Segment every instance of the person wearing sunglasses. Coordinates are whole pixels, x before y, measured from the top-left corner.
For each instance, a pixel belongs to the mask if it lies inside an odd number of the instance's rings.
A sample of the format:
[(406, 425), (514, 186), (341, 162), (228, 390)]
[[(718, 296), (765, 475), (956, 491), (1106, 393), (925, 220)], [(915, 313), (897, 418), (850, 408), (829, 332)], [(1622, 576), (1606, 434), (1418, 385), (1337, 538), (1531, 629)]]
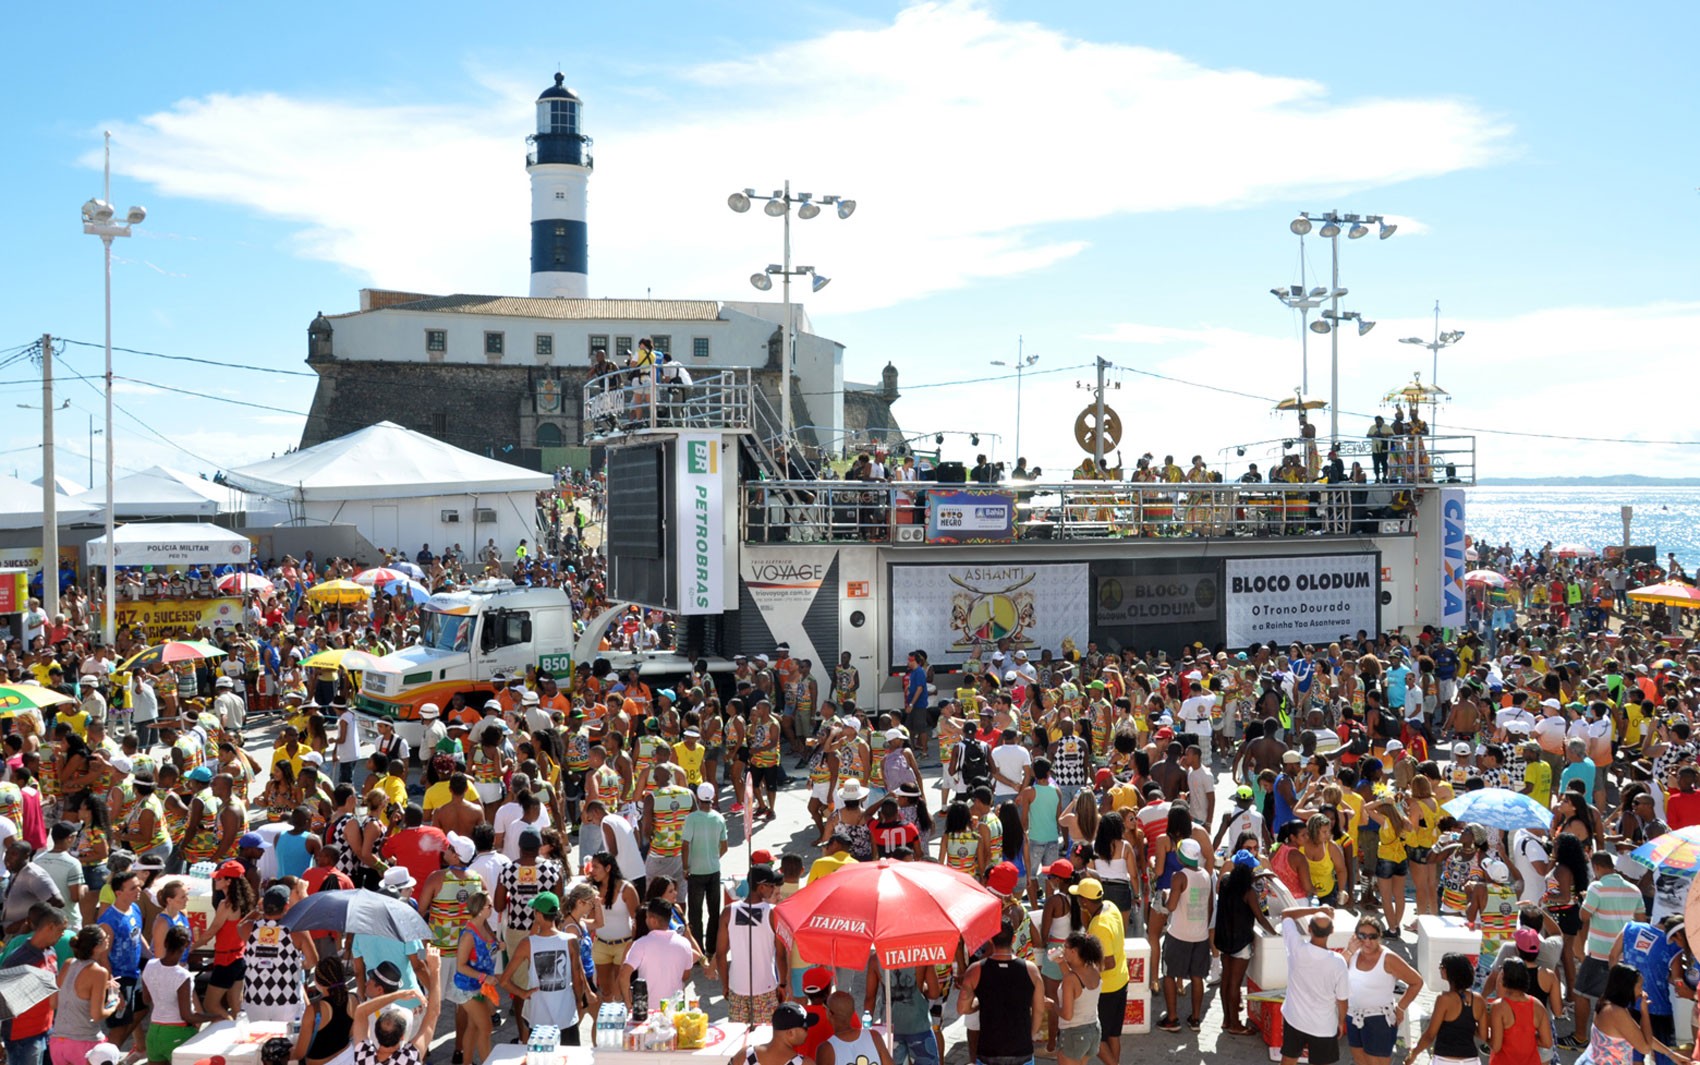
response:
[[(1353, 937), (1345, 949), (1349, 990), (1346, 1038), (1356, 1065), (1388, 1065), (1399, 1031), (1411, 1003), (1422, 990), (1423, 980), (1411, 965), (1383, 947), (1384, 927), (1378, 918), (1366, 915), (1358, 920)], [(1407, 987), (1402, 997), (1396, 993), (1396, 983), (1404, 983)]]

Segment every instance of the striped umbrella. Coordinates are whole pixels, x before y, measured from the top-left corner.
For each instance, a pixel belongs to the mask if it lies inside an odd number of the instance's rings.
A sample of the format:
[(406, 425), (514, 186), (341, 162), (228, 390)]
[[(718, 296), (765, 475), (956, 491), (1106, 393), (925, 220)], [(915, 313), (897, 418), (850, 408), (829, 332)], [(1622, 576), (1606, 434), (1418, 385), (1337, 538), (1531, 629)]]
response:
[(243, 594), (247, 592), (257, 592), (268, 595), (273, 592), (274, 587), (271, 581), (263, 576), (249, 572), (239, 572), (229, 574), (219, 580), (216, 586), (219, 591), (231, 594)]
[(1631, 851), (1630, 857), (1654, 870), (1693, 874), (1700, 866), (1700, 826), (1691, 826), (1665, 833)]

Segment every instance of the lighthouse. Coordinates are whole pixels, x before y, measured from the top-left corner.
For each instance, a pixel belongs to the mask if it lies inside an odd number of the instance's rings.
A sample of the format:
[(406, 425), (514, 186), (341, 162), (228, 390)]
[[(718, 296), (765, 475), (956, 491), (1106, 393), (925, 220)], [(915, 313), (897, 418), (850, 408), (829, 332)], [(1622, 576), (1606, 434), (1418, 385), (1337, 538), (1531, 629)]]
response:
[(553, 85), (543, 90), (537, 101), (537, 130), (528, 140), (534, 148), (526, 157), (532, 195), (530, 296), (543, 298), (588, 298), (587, 184), (592, 168), (591, 139), (581, 131), (582, 101), (564, 85), (564, 75), (556, 73)]

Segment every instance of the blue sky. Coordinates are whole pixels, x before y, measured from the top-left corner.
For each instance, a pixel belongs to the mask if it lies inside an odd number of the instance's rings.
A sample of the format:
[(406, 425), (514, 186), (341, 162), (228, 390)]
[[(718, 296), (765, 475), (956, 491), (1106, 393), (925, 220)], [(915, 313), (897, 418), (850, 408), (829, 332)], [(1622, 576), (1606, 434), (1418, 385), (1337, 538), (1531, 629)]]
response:
[[(312, 314), (353, 310), (360, 286), (523, 294), (527, 283), (527, 201), (522, 159), (533, 99), (559, 65), (585, 101), (598, 164), (591, 188), (592, 295), (747, 299), (747, 274), (777, 257), (777, 227), (725, 211), (728, 190), (780, 184), (856, 197), (856, 217), (799, 224), (796, 256), (835, 278), (808, 306), (819, 331), (847, 344), (850, 378), (872, 381), (888, 359), (901, 368), (907, 429), (1000, 432), (999, 457), (1014, 458), (1012, 381), (954, 385), (1014, 356), (1017, 335), (1042, 359), (1025, 384), (1022, 451), (1050, 470), (1078, 461), (1068, 430), (1096, 355), (1116, 363), (1127, 462), (1145, 450), (1219, 460), (1221, 447), (1288, 431), (1264, 403), (1195, 386), (1277, 397), (1299, 384), (1299, 326), (1267, 289), (1299, 279), (1292, 214), (1332, 209), (1397, 216), (1395, 238), (1341, 243), (1346, 305), (1380, 324), (1341, 340), (1342, 434), (1358, 434), (1384, 394), (1429, 361), (1397, 338), (1429, 333), (1434, 300), (1466, 340), (1443, 355), (1440, 382), (1457, 395), (1438, 422), (1478, 428), (1482, 475), (1636, 472), (1691, 476), (1696, 434), (1687, 395), (1700, 329), (1693, 249), (1700, 243), (1699, 80), (1689, 54), (1700, 20), (1690, 4), (1647, 4), (1609, 18), (1578, 4), (1309, 5), (1302, 26), (1277, 5), (982, 4), (734, 5), (507, 5), (498, 16), (427, 2), (302, 9), (287, 21), (258, 10), (179, 4), (141, 18), (116, 4), (14, 12), (19, 50), (4, 75), (12, 165), (0, 177), (11, 205), (0, 350), (51, 334), (89, 342), (101, 339), (99, 246), (77, 226), (76, 206), (98, 191), (100, 130), (114, 129), (114, 201), (148, 205), (150, 219), (117, 248), (115, 342), (123, 347), (300, 371)], [(269, 455), (297, 440), (314, 379), (118, 354), (118, 445), (120, 470), (161, 463), (202, 472)], [(85, 481), (90, 386), (62, 385), (60, 473)], [(0, 442), (0, 471), (39, 473), (39, 415), (20, 410)], [(0, 402), (39, 403), (32, 368), (20, 361), (0, 371)], [(59, 372), (98, 374), (98, 349), (71, 346)], [(1327, 338), (1311, 343), (1311, 391), (1326, 392)], [(115, 29), (112, 48), (64, 47), (96, 24)], [(1326, 245), (1307, 241), (1311, 277), (1328, 266)]]

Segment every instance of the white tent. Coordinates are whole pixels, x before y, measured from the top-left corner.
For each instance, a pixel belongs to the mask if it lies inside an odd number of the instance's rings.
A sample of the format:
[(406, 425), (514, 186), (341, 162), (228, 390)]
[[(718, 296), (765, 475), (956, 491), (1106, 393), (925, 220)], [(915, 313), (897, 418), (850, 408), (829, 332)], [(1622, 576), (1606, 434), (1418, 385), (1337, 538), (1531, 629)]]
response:
[[(56, 474), (54, 479), (57, 489), (62, 495), (75, 496), (87, 490), (85, 486), (61, 474)], [(43, 477), (39, 476), (33, 479), (30, 483), (39, 487), (43, 481)]]
[[(43, 522), (43, 491), (39, 484), (31, 485), (11, 477), (0, 476), (0, 529), (16, 530), (42, 527)], [(101, 513), (100, 508), (94, 508), (63, 495), (57, 495), (56, 500), (58, 526), (91, 521)]]
[(491, 538), (508, 554), (521, 537), (535, 538), (535, 493), (553, 487), (553, 477), (466, 451), (390, 422), (382, 422), (315, 446), (226, 472), (225, 482), (244, 491), (289, 504), (294, 524), (342, 523), (355, 525), (375, 547), (415, 551), (423, 543), (438, 551), (458, 543), (469, 556)]
[[(116, 528), (113, 538), (117, 545), (116, 564), (120, 566), (150, 565), (169, 566), (244, 564), (250, 559), (252, 544), (245, 536), (209, 523), (131, 523)], [(85, 561), (90, 565), (105, 565), (109, 556), (107, 539), (104, 535), (85, 544)]]
[[(192, 474), (161, 466), (156, 466), (119, 478), (113, 484), (114, 510), (118, 518), (211, 517), (229, 508), (224, 505), (231, 497), (229, 490)], [(103, 509), (105, 504), (105, 487), (101, 484), (75, 497), (83, 503)]]

